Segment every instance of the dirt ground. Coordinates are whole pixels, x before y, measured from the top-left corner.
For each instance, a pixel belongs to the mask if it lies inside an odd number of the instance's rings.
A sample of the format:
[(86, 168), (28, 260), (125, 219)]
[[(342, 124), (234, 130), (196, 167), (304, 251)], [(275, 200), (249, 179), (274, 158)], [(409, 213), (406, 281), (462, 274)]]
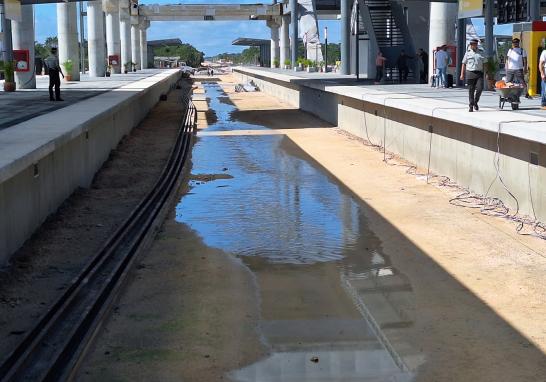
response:
[(189, 83), (184, 89), (172, 91), (165, 102), (160, 102), (131, 134), (123, 139), (96, 175), (90, 188), (76, 190), (63, 204), (22, 247), (14, 256), (10, 264), (0, 270), (0, 361), (18, 343), (33, 324), (62, 293), (71, 280), (114, 231), (151, 188), (162, 170), (174, 141), (182, 117), (181, 108), (181, 94), (188, 91)]
[[(221, 83), (231, 103), (240, 109), (231, 116), (241, 121), (264, 125), (287, 137), (339, 182), (362, 204), (368, 221), (394, 266), (411, 284), (411, 299), (401, 305), (408, 318), (407, 327), (384, 325), (381, 329), (395, 351), (420, 381), (546, 381), (546, 291), (544, 277), (546, 270), (546, 243), (536, 238), (518, 236), (512, 223), (448, 204), (453, 191), (427, 184), (420, 178), (407, 174), (404, 167), (384, 165), (382, 154), (335, 128), (308, 128), (316, 120), (262, 93), (234, 93), (232, 76), (224, 76)], [(260, 319), (285, 320), (310, 314), (321, 302), (321, 293), (313, 293), (312, 285), (328, 285), (338, 274), (334, 266), (323, 265), (302, 277), (287, 277), (288, 271), (262, 263), (252, 264), (206, 246), (196, 234), (170, 216), (148, 254), (144, 257), (121, 296), (115, 312), (107, 323), (82, 368), (79, 380), (152, 380), (217, 381), (227, 378), (226, 373), (266, 357), (272, 350), (260, 332)], [(339, 304), (339, 315), (355, 318), (356, 309), (349, 311), (344, 293), (339, 286), (329, 288), (329, 299)], [(230, 135), (230, 131), (206, 132), (208, 117), (201, 121), (202, 134)], [(203, 99), (198, 107), (203, 116), (212, 115)], [(240, 135), (265, 134), (269, 132), (249, 130), (233, 132)], [(307, 294), (299, 300), (299, 286), (303, 286)], [(301, 312), (307, 308), (296, 301), (309, 301), (309, 311)], [(287, 304), (278, 296), (287, 296)], [(394, 292), (386, 298), (396, 298)]]

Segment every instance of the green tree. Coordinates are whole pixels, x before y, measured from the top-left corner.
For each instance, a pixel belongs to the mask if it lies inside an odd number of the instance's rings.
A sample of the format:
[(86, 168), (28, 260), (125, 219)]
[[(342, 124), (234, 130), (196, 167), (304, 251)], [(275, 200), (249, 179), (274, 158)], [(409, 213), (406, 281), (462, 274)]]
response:
[(180, 45), (173, 45), (169, 46), (167, 45), (155, 48), (154, 53), (155, 56), (173, 57), (180, 57), (180, 60), (186, 62), (187, 65), (194, 67), (199, 67), (204, 59), (204, 54), (198, 50), (190, 44), (184, 44)]

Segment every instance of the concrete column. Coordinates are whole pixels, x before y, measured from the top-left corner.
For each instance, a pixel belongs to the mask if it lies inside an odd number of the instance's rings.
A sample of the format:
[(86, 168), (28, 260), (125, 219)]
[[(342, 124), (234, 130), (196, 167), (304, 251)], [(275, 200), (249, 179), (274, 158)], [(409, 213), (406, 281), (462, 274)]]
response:
[[(120, 36), (121, 58), (121, 71), (123, 72), (126, 64), (131, 62), (131, 27), (129, 11), (128, 4), (126, 1), (120, 1), (119, 15), (120, 23)], [(128, 68), (129, 72), (133, 68)]]
[(106, 30), (107, 52), (107, 56), (117, 55), (119, 57), (120, 61), (117, 66), (113, 67), (115, 73), (121, 73), (121, 57), (120, 34), (119, 2), (119, 0), (103, 0), (103, 7), (106, 13)]
[(102, 2), (99, 0), (87, 1), (87, 12), (88, 34), (88, 49), (89, 71), (89, 77), (104, 77), (107, 61), (105, 48), (104, 27), (104, 19), (102, 9)]
[(290, 48), (289, 33), (289, 29), (290, 17), (287, 15), (281, 17), (280, 40), (280, 64), (283, 68), (285, 63), (286, 59), (290, 59)]
[(493, 34), (494, 20), (493, 16), (494, 8), (494, 0), (486, 0), (485, 2), (484, 25), (485, 23), (485, 51), (486, 57), (493, 57), (495, 49), (494, 48), (494, 32)]
[(137, 23), (133, 25), (131, 25), (131, 52), (132, 62), (136, 64), (136, 69), (139, 70), (141, 69), (140, 43), (140, 30)]
[(268, 20), (267, 25), (270, 29), (271, 34), (270, 51), (270, 67), (275, 68), (274, 60), (278, 60), (280, 64), (279, 56), (280, 52), (279, 43), (279, 24), (277, 20)]
[(529, 0), (528, 7), (529, 5), (529, 16), (531, 21), (540, 21), (542, 20), (540, 8), (540, 0)]
[(341, 64), (341, 74), (350, 74), (350, 27), (351, 7), (352, 1), (348, 0), (340, 0), (341, 2)]
[(297, 0), (290, 0), (291, 24), (291, 62), (293, 67), (297, 66), (296, 65), (297, 58), (298, 42), (298, 29), (299, 9), (298, 5)]
[(150, 25), (150, 22), (145, 20), (140, 23), (140, 59), (141, 69), (146, 69), (149, 67), (148, 62), (147, 38), (147, 29)]
[(430, 2), (430, 21), (429, 44), (429, 79), (432, 74), (433, 76), (434, 60), (434, 55), (433, 53), (436, 48), (445, 44), (452, 45), (456, 45), (455, 34), (458, 11), (458, 7), (457, 3), (450, 3)]
[(80, 81), (80, 62), (77, 25), (77, 3), (73, 2), (67, 3), (57, 3), (57, 21), (58, 41), (59, 61), (66, 75), (67, 73), (63, 65), (67, 60), (71, 60), (73, 68), (71, 73), (73, 81)]
[(15, 72), (15, 81), (17, 89), (36, 89), (36, 77), (34, 61), (35, 55), (35, 48), (34, 43), (35, 39), (34, 20), (34, 5), (22, 5), (22, 18), (21, 22), (13, 22), (12, 27), (13, 49), (20, 49), (29, 50), (29, 72)]
[(12, 32), (11, 24), (11, 20), (6, 18), (5, 17), (4, 9), (4, 5), (0, 3), (0, 19), (1, 25), (3, 32), (3, 45), (2, 50), (3, 48), (3, 54), (0, 58), (4, 61), (9, 61), (13, 59)]

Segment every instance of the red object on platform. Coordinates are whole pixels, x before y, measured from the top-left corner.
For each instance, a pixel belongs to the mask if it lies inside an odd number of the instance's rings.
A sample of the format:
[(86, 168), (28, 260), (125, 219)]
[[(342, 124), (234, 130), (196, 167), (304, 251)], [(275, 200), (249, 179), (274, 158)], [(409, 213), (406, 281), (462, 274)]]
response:
[(30, 71), (30, 57), (29, 50), (13, 50), (13, 56), (15, 63), (15, 71), (18, 72), (26, 72)]

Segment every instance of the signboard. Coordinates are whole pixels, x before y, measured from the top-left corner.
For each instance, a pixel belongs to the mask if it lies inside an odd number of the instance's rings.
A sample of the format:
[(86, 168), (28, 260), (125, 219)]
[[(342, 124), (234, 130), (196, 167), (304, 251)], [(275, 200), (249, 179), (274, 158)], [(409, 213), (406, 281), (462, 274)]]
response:
[(28, 72), (30, 69), (30, 57), (29, 50), (13, 50), (13, 58), (15, 62), (15, 71), (18, 72)]
[(462, 18), (481, 17), (483, 14), (483, 8), (484, 4), (483, 0), (459, 0), (458, 17), (459, 19)]
[(114, 66), (116, 66), (120, 64), (119, 56), (117, 55), (109, 55), (108, 58), (109, 65)]
[(18, 0), (5, 0), (4, 3), (4, 8), (5, 16), (6, 18), (15, 21), (20, 22), (22, 21), (22, 17), (21, 2)]

